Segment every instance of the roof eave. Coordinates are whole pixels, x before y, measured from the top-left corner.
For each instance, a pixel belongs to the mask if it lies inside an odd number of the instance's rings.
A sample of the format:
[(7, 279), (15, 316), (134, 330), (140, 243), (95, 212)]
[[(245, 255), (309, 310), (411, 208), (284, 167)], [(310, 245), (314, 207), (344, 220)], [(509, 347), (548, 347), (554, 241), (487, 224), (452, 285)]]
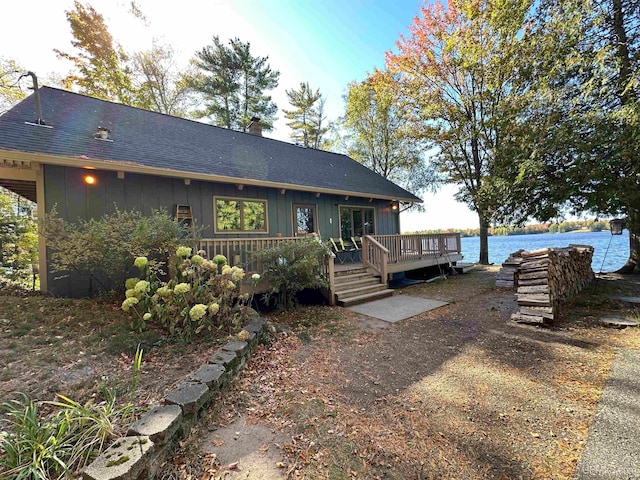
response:
[(59, 156), (34, 152), (29, 152), (5, 149), (0, 148), (0, 160), (4, 160), (20, 162), (31, 162), (77, 168), (85, 168), (150, 175), (233, 184), (239, 184), (282, 189), (302, 191), (317, 193), (349, 196), (414, 203), (423, 203), (418, 197), (384, 195), (353, 191), (301, 185), (244, 178), (175, 170), (166, 168), (151, 167), (133, 162), (126, 162), (91, 158), (84, 156), (75, 157)]

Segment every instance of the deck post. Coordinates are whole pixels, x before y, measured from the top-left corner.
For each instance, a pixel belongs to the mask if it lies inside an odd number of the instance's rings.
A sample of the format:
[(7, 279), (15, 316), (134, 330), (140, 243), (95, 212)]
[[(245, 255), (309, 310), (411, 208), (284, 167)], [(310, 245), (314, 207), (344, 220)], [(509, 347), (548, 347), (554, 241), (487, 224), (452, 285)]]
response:
[(382, 263), (381, 268), (382, 266), (381, 278), (385, 285), (388, 285), (389, 278), (388, 277), (389, 273), (388, 272), (388, 251), (382, 251)]
[(362, 253), (363, 267), (366, 268), (369, 266), (369, 243), (366, 236), (363, 236), (361, 240), (362, 246)]
[(331, 251), (327, 257), (329, 282), (329, 302), (331, 306), (335, 306), (336, 302), (335, 295), (335, 255)]

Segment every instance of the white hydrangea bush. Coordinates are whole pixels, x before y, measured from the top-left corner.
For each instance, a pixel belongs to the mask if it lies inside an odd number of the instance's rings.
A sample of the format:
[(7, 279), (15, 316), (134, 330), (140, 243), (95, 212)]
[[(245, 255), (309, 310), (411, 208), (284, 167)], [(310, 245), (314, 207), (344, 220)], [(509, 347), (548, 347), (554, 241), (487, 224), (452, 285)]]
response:
[[(241, 285), (246, 276), (244, 270), (237, 266), (229, 266), (225, 257), (217, 254), (212, 260), (207, 260), (204, 250), (192, 255), (192, 248), (181, 246), (176, 249), (174, 260), (176, 274), (168, 281), (163, 281), (147, 268), (149, 263), (147, 257), (137, 257), (133, 263), (140, 271), (140, 276), (125, 281), (126, 293), (121, 308), (130, 314), (133, 320), (133, 327), (139, 331), (144, 330), (150, 322), (157, 322), (166, 328), (169, 333), (181, 335), (186, 338), (204, 331), (222, 330), (226, 333), (235, 333), (241, 325), (248, 310), (247, 305), (253, 300), (253, 295), (241, 294)], [(254, 287), (260, 280), (260, 274), (253, 274), (248, 279), (248, 284)]]

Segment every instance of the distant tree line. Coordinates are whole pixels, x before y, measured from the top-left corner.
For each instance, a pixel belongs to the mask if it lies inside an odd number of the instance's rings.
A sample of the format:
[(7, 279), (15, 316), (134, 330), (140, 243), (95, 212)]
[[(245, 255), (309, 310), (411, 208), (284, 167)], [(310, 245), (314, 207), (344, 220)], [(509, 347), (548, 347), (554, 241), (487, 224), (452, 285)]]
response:
[[(604, 220), (593, 219), (582, 221), (566, 221), (554, 223), (534, 224), (516, 227), (512, 226), (504, 226), (490, 227), (488, 230), (488, 236), (502, 236), (523, 235), (549, 233), (563, 233), (579, 231), (600, 232), (598, 231), (609, 230), (609, 220)], [(481, 230), (477, 229), (439, 229), (437, 230), (424, 230), (413, 233), (422, 234), (453, 233), (460, 233), (462, 237), (472, 237), (479, 236)]]

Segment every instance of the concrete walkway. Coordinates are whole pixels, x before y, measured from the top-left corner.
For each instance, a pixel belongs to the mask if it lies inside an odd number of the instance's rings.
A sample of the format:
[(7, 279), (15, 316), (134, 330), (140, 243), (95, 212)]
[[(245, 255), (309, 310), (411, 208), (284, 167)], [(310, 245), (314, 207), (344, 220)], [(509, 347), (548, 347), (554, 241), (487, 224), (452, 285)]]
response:
[(448, 304), (447, 302), (418, 297), (400, 294), (347, 308), (353, 311), (391, 323), (394, 323)]
[(640, 352), (627, 350), (619, 352), (614, 362), (610, 376), (607, 382), (590, 429), (586, 448), (578, 465), (576, 480), (640, 480)]

